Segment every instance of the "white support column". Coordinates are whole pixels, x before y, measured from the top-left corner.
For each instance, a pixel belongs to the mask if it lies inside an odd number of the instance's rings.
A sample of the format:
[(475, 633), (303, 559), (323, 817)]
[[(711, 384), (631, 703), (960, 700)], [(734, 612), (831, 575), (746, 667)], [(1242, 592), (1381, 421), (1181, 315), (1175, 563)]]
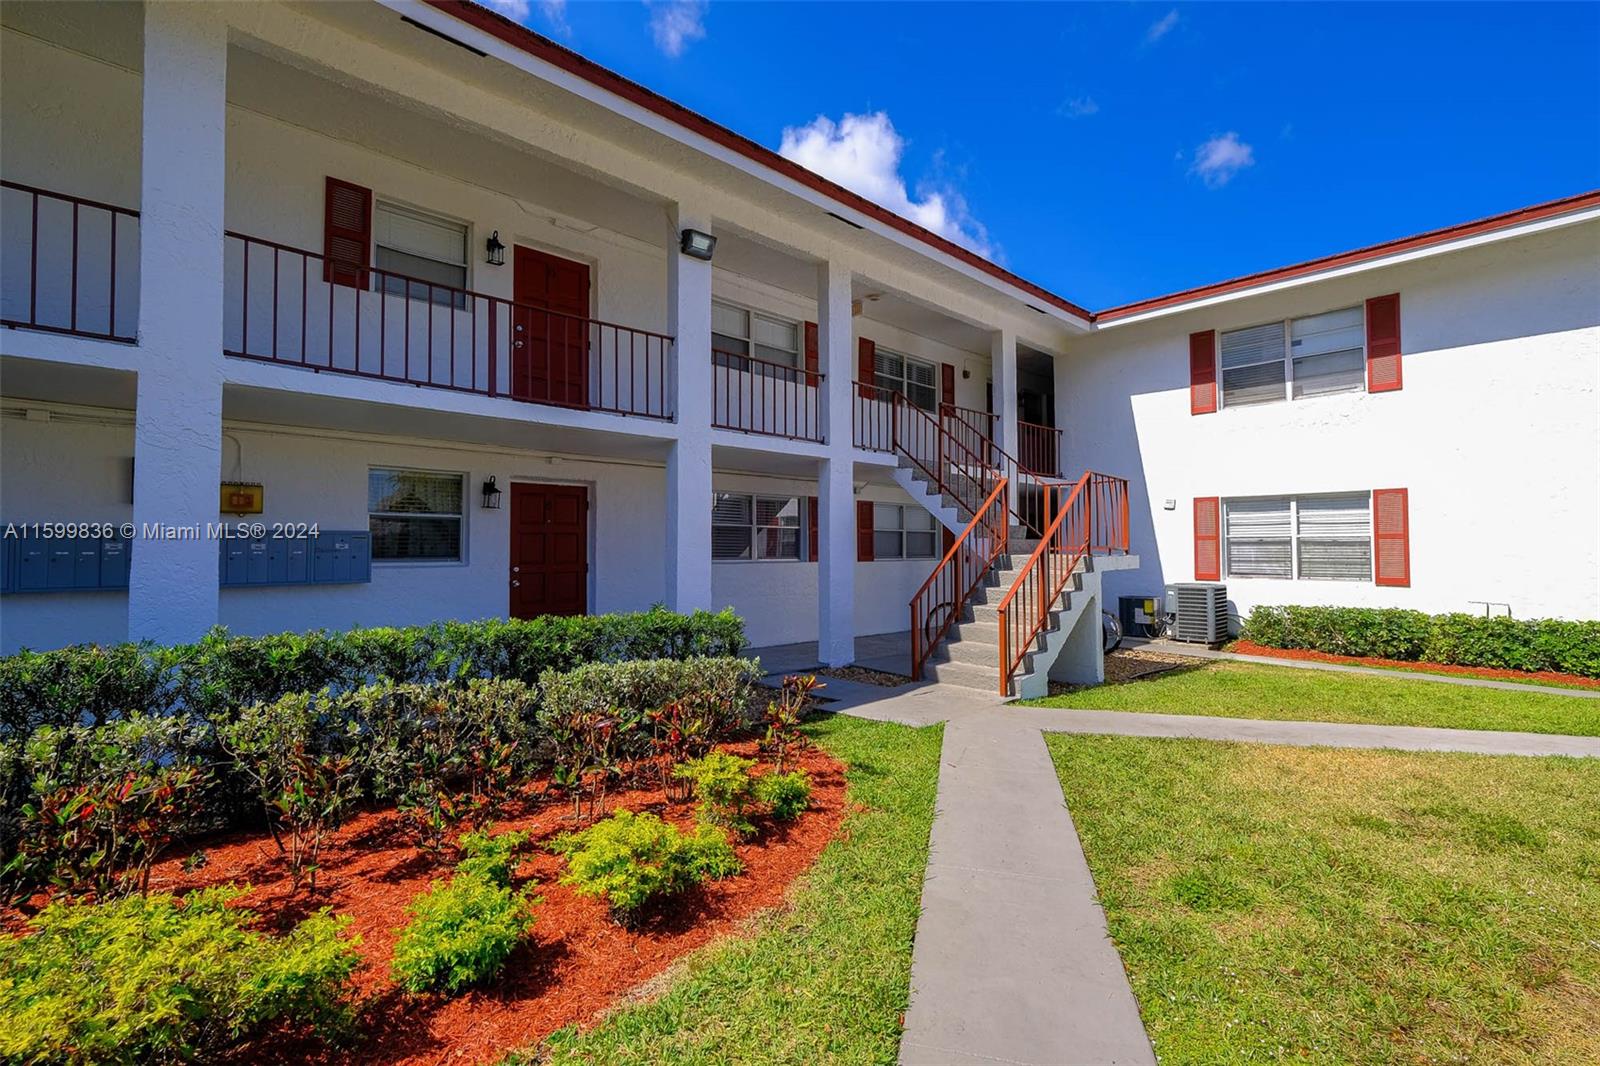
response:
[(854, 662), (854, 602), (856, 563), (853, 441), (854, 371), (851, 271), (832, 261), (818, 267), (818, 332), (819, 362), (824, 374), (824, 409), (829, 457), (819, 464), (819, 511), (817, 527), (820, 544), (818, 607), (819, 658), (825, 665), (840, 666)]
[(711, 233), (710, 216), (677, 204), (668, 256), (668, 292), (669, 332), (674, 336), (675, 402), (678, 437), (669, 454), (667, 472), (666, 588), (669, 607), (680, 612), (712, 608), (711, 562), (712, 453), (710, 435), (712, 387), (711, 364), (711, 315), (712, 263), (687, 256), (679, 250), (678, 234), (687, 227)]
[(160, 539), (142, 535), (147, 525), (204, 526), (219, 521), (222, 395), (224, 206), (226, 162), (225, 112), (227, 28), (220, 11), (211, 5), (160, 3), (144, 6), (142, 189), (140, 207), (140, 363), (136, 390), (134, 520), (142, 532), (132, 549), (128, 610), (129, 637), (166, 643), (192, 640), (218, 619), (218, 543), (207, 537)]
[[(991, 369), (997, 414), (999, 418), (999, 437), (997, 442), (1006, 453), (1014, 457), (1018, 456), (1018, 387), (1016, 337), (1013, 331), (1002, 329), (990, 333)], [(1017, 486), (1013, 483), (1010, 490), (1013, 506), (1017, 498)]]

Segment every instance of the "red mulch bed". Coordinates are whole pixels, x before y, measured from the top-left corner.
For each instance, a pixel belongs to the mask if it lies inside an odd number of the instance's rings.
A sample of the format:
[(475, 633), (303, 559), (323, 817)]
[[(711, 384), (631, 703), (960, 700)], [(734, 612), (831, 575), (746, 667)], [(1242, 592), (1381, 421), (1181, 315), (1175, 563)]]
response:
[(1228, 650), (1238, 653), (1288, 659), (1354, 665), (1365, 665), (1420, 672), (1452, 674), (1492, 680), (1557, 682), (1587, 688), (1600, 688), (1600, 680), (1579, 675), (1547, 671), (1537, 672), (1394, 660), (1375, 657), (1363, 657), (1339, 655), (1303, 649), (1285, 649), (1263, 646), (1247, 640), (1232, 642)]
[[(610, 919), (605, 904), (557, 883), (565, 862), (537, 845), (574, 828), (569, 801), (533, 797), (495, 822), (495, 830), (528, 829), (532, 837), (527, 857), (515, 873), (518, 886), (535, 879), (542, 899), (530, 941), (513, 955), (503, 975), (490, 985), (455, 996), (408, 997), (395, 988), (388, 975), (397, 932), (407, 921), (406, 904), (433, 880), (449, 876), (450, 855), (439, 861), (416, 847), (393, 810), (363, 813), (346, 824), (324, 849), (316, 894), (292, 893), (284, 861), (268, 836), (240, 834), (206, 844), (204, 867), (185, 873), (181, 857), (165, 860), (153, 870), (150, 890), (180, 892), (237, 880), (255, 886), (240, 903), (285, 926), (324, 906), (353, 919), (349, 931), (361, 936), (362, 965), (353, 974), (361, 1034), (353, 1048), (332, 1049), (280, 1033), (240, 1049), (229, 1061), (244, 1063), (478, 1064), (495, 1062), (511, 1050), (529, 1047), (568, 1023), (590, 1024), (611, 1005), (687, 953), (739, 928), (754, 913), (783, 904), (788, 888), (835, 835), (846, 812), (844, 766), (818, 749), (810, 749), (798, 759), (812, 781), (811, 807), (790, 825), (762, 824), (755, 839), (734, 845), (745, 871), (732, 878), (706, 884), (652, 912), (637, 930), (623, 929)], [(692, 804), (669, 804), (659, 789), (629, 789), (609, 795), (606, 809), (648, 810), (683, 828), (693, 822)], [(754, 756), (754, 743), (724, 745), (737, 754)]]

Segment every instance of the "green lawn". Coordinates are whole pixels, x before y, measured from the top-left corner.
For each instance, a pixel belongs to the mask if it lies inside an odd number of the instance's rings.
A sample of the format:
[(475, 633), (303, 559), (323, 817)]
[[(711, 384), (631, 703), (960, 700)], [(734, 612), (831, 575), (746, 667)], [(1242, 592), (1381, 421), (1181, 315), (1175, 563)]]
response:
[(1308, 1062), (1313, 1063), (1600, 1063), (1600, 761), (1292, 748), (1182, 740), (1046, 735), (1107, 916), (1162, 1063)]
[(1396, 676), (1376, 676), (1217, 661), (1142, 680), (1106, 685), (1034, 701), (1040, 706), (1285, 720), (1347, 722), (1600, 736), (1600, 700), (1557, 694), (1460, 686)]
[(694, 954), (655, 999), (621, 1011), (587, 1034), (568, 1029), (553, 1035), (543, 1050), (552, 1062), (611, 1063), (893, 1063), (908, 1000), (911, 956), (936, 791), (942, 727), (915, 728), (833, 716), (806, 727), (822, 746), (849, 765), (847, 781), (857, 809), (794, 892), (792, 908), (761, 918), (749, 937), (731, 938)]

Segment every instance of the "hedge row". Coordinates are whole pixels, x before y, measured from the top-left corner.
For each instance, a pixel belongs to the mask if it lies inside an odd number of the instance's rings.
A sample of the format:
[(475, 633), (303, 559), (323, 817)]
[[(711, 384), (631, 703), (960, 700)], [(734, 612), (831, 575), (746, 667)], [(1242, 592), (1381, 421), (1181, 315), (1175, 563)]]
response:
[(99, 725), (135, 714), (157, 717), (183, 715), (197, 722), (291, 693), (352, 690), (375, 682), (414, 683), (460, 682), (485, 676), (534, 683), (548, 670), (564, 671), (592, 662), (738, 655), (744, 644), (742, 620), (730, 610), (684, 616), (657, 607), (645, 612), (582, 617), (440, 623), (424, 626), (242, 637), (218, 628), (196, 643), (167, 647), (150, 644), (82, 645), (50, 652), (25, 652), (0, 659), (0, 739), (27, 736), (41, 726)]
[(1537, 672), (1548, 671), (1600, 678), (1600, 621), (1493, 618), (1458, 613), (1430, 615), (1413, 610), (1308, 606), (1254, 607), (1243, 627), (1242, 637), (1264, 646), (1287, 649), (1304, 649), (1332, 654)]
[[(43, 726), (26, 739), (0, 740), (0, 875), (0, 887), (27, 890), (63, 876), (76, 884), (113, 871), (67, 868), (60, 819), (85, 798), (104, 808), (103, 796), (150, 806), (154, 788), (173, 797), (159, 810), (163, 839), (176, 842), (234, 824), (261, 825), (262, 799), (284, 793), (277, 776), (292, 772), (295, 760), (339, 759), (347, 800), (394, 804), (425, 813), (451, 789), (492, 777), (519, 782), (569, 761), (573, 730), (583, 727), (591, 707), (603, 709), (610, 754), (621, 761), (651, 754), (658, 729), (650, 714), (672, 701), (696, 699), (725, 709), (714, 718), (722, 732), (748, 719), (751, 686), (761, 673), (758, 661), (727, 656), (588, 664), (573, 671), (546, 671), (535, 687), (515, 678), (402, 684), (386, 681), (339, 692), (294, 693), (195, 720), (183, 715), (151, 716), (134, 714), (99, 725)], [(83, 863), (93, 865), (106, 859), (86, 836)], [(193, 776), (182, 790), (170, 787), (179, 773)]]

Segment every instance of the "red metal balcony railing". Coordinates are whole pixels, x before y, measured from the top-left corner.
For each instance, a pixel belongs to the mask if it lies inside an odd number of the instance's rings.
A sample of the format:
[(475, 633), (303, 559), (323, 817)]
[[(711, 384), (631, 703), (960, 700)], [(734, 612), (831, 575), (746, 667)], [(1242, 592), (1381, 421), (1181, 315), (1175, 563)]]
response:
[(376, 268), (360, 269), (357, 286), (334, 282), (321, 254), (229, 231), (225, 239), (224, 350), (227, 355), (313, 370), (588, 410), (671, 420), (673, 338), (659, 333), (564, 314)]
[[(1125, 479), (1087, 471), (1068, 489), (1054, 485), (1045, 493), (1046, 527), (1040, 542), (998, 607), (1000, 694), (1010, 695), (1015, 672), (1047, 624), (1058, 599), (1079, 563), (1090, 554), (1128, 551), (1128, 491)], [(1096, 625), (1099, 620), (1085, 620)]]
[(795, 440), (823, 442), (820, 396), (824, 374), (717, 349), (712, 349), (713, 402), (712, 423), (714, 427)]
[(1060, 473), (1061, 430), (1051, 427), (1018, 420), (1018, 460), (1024, 466), (1043, 477), (1059, 477)]
[(130, 343), (136, 341), (139, 291), (139, 215), (135, 210), (8, 181), (0, 183), (0, 325)]

